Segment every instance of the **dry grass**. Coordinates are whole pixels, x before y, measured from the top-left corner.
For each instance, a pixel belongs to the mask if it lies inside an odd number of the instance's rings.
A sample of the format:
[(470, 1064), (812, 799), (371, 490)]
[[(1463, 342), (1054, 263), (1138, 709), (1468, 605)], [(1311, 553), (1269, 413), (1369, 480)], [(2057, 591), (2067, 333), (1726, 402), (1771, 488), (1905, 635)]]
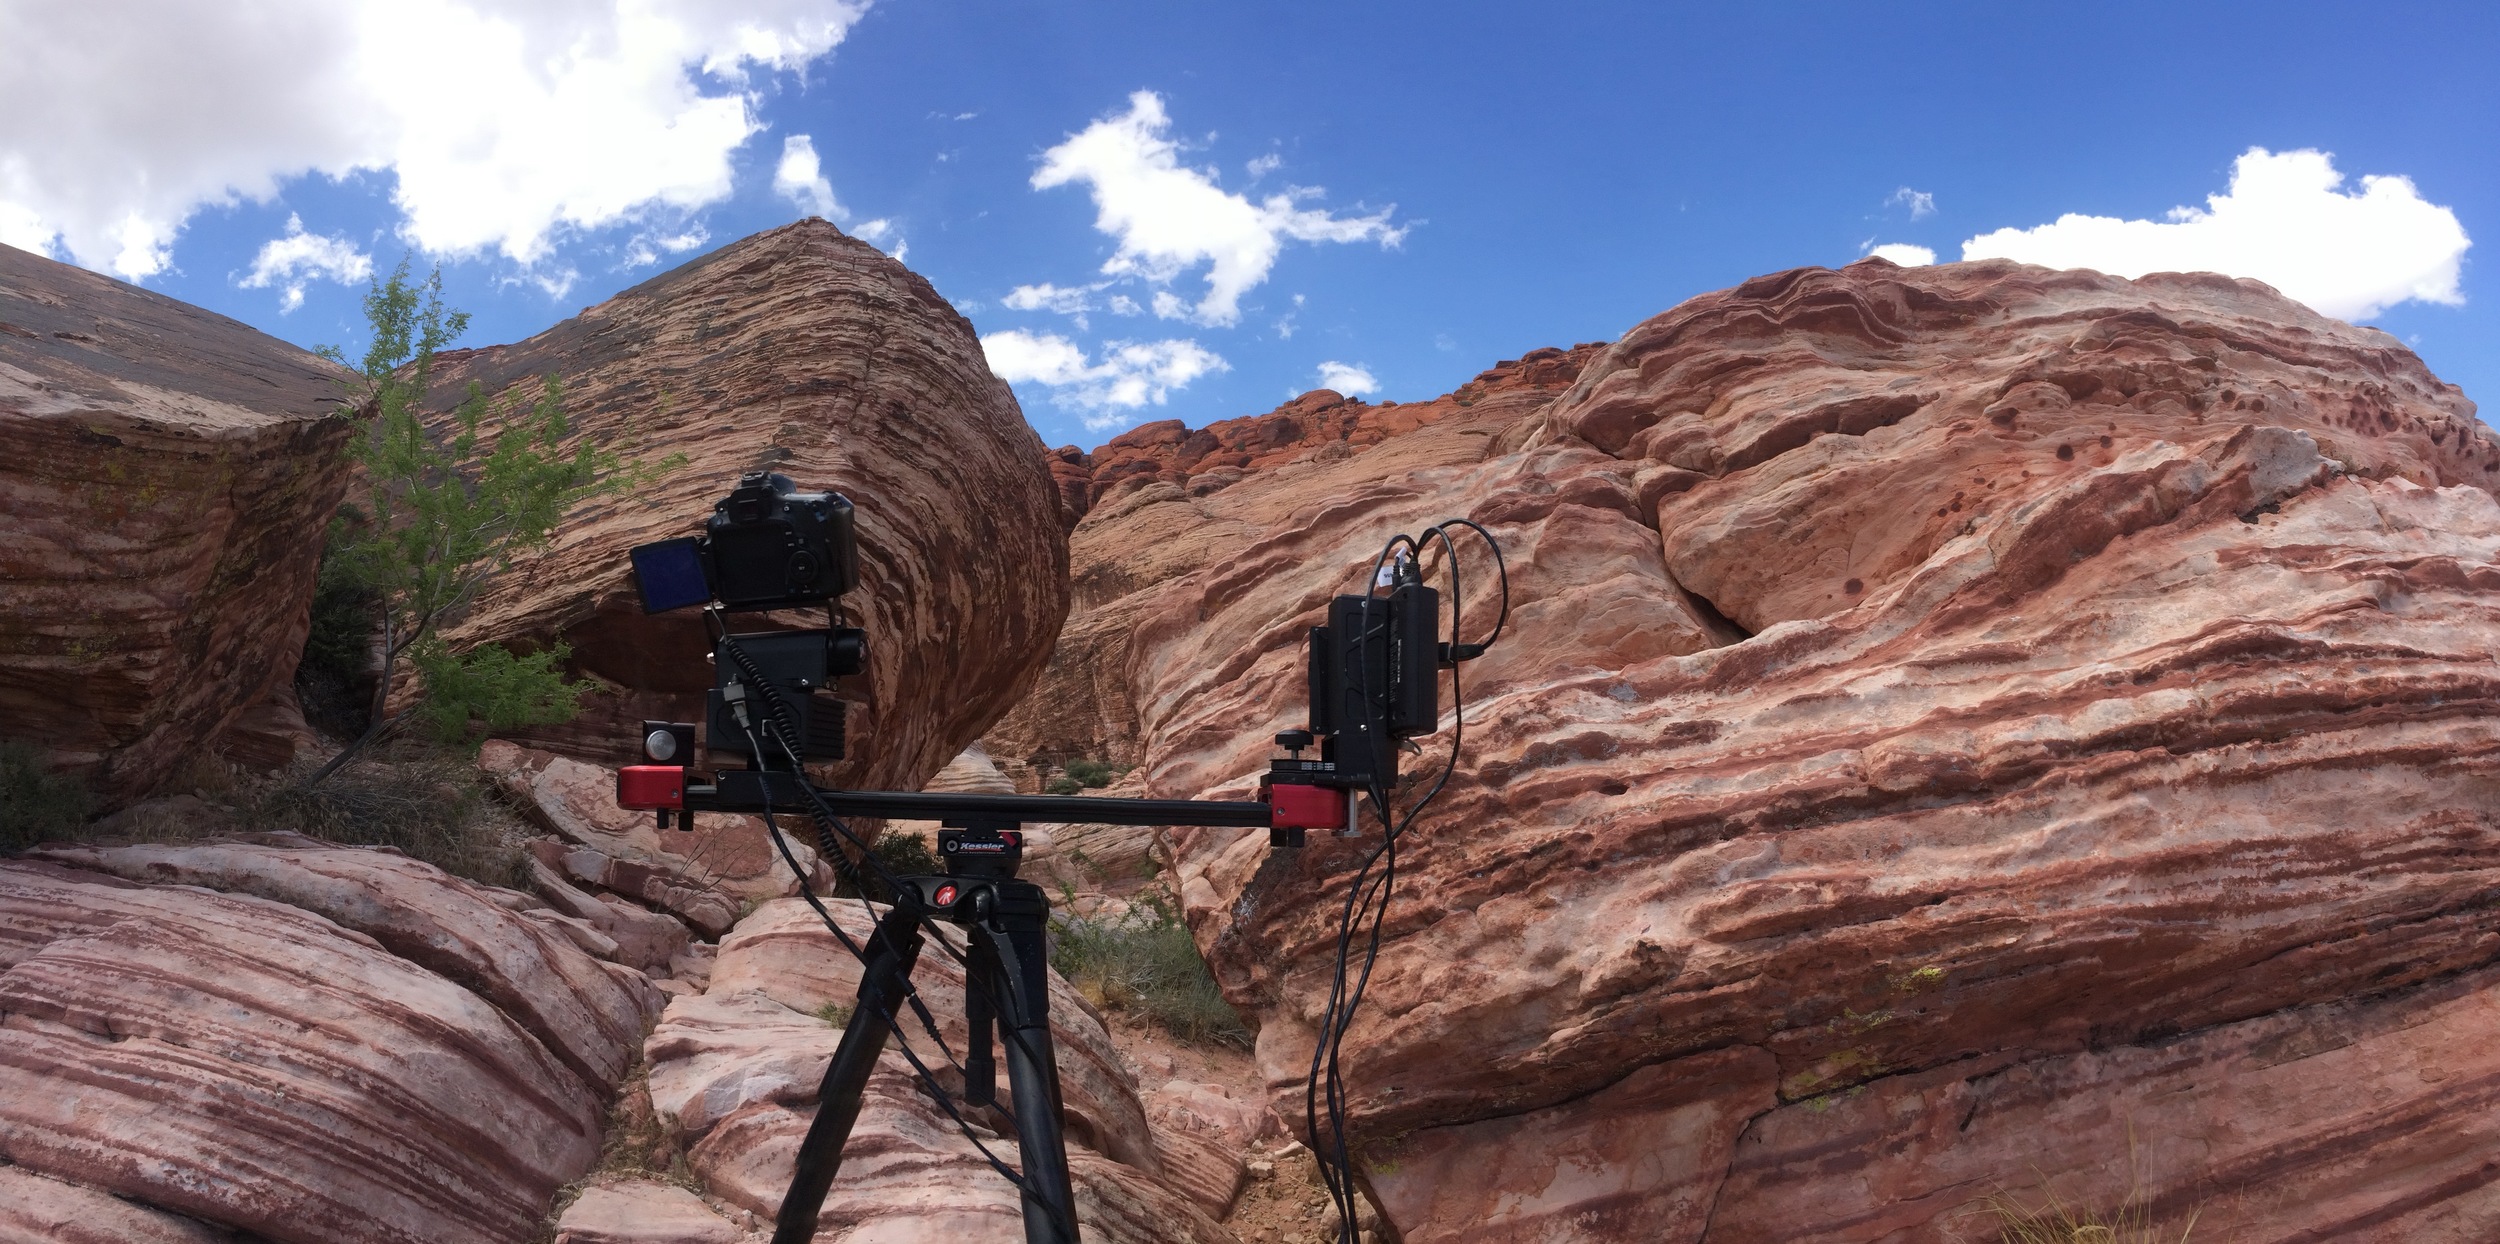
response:
[(465, 756), (402, 743), (369, 760), (353, 762), (317, 785), (304, 787), (300, 778), (314, 766), (300, 761), (297, 771), (263, 789), (250, 803), (245, 817), (254, 829), (289, 829), (342, 845), (387, 846), (460, 876), (497, 886), (526, 887), (521, 845), (530, 835), (525, 826), (492, 795), (473, 764)]
[(1149, 893), (1118, 919), (1053, 918), (1051, 941), (1051, 964), (1092, 1003), (1106, 1011), (1124, 1011), (1152, 1023), (1182, 1040), (1248, 1049), (1253, 1037), (1218, 989), (1189, 932), (1167, 900)]
[(646, 1181), (672, 1184), (702, 1196), (705, 1190), (698, 1176), (693, 1172), (671, 1122), (656, 1113), (649, 1091), (647, 1066), (638, 1061), (628, 1073), (606, 1118), (599, 1163), (589, 1172), (557, 1191), (535, 1244), (551, 1244), (555, 1237), (555, 1226), (567, 1208), (590, 1188), (625, 1181)]
[(2104, 1214), (2066, 1202), (2044, 1187), (2040, 1204), (2027, 1206), (2022, 1198), (2008, 1193), (1993, 1194), (1980, 1202), (1981, 1209), (1996, 1218), (2001, 1244), (2189, 1244), (2198, 1214), (2191, 1210), (2185, 1222), (2174, 1227), (2156, 1222), (2149, 1208), (2133, 1195), (2113, 1211)]

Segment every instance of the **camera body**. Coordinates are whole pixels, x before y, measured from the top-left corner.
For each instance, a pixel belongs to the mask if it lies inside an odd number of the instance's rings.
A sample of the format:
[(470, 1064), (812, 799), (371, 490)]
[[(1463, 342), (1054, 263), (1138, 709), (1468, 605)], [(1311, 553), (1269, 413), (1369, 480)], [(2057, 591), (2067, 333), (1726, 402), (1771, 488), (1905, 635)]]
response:
[[(752, 612), (829, 603), (858, 584), (858, 567), (853, 507), (841, 493), (801, 491), (786, 475), (759, 471), (745, 473), (705, 522), (705, 535), (641, 544), (630, 555), (645, 614), (715, 604), (724, 611)], [(863, 671), (867, 658), (865, 631), (852, 627), (828, 628), (724, 635), (714, 651), (715, 685), (709, 697), (704, 741), (712, 752), (747, 756), (758, 769), (795, 770), (802, 761), (841, 759), (845, 750), (845, 705), (829, 693), (835, 679)], [(691, 726), (678, 753), (691, 762)], [(772, 734), (783, 738), (781, 746), (759, 743)], [(646, 722), (646, 759), (669, 760), (651, 754)]]
[(824, 603), (857, 586), (858, 570), (853, 506), (841, 493), (802, 493), (788, 476), (759, 471), (743, 474), (737, 487), (718, 503), (705, 525), (706, 534), (636, 546), (630, 556), (646, 614), (716, 602), (732, 611), (757, 611)]

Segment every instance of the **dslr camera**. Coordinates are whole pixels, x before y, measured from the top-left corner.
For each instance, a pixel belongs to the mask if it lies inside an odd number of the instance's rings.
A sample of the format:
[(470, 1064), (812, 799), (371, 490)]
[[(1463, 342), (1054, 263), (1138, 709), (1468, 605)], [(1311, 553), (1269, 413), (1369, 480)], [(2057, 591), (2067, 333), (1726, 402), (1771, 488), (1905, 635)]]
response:
[[(863, 671), (868, 656), (864, 630), (831, 625), (831, 601), (858, 585), (858, 567), (853, 505), (838, 492), (802, 492), (787, 476), (760, 471), (745, 473), (705, 522), (705, 535), (654, 542), (631, 549), (632, 567), (645, 614), (716, 604), (722, 612), (755, 612), (823, 604), (828, 610), (828, 627), (726, 635), (716, 646), (705, 743), (710, 750), (748, 756), (762, 769), (795, 770), (792, 758), (757, 746), (759, 697), (751, 682), (770, 683), (776, 712), (786, 712), (785, 733), (804, 760), (841, 759), (844, 746), (844, 703), (829, 694), (835, 679)], [(645, 722), (645, 757), (662, 764), (691, 764), (694, 745), (691, 728), (663, 722)]]

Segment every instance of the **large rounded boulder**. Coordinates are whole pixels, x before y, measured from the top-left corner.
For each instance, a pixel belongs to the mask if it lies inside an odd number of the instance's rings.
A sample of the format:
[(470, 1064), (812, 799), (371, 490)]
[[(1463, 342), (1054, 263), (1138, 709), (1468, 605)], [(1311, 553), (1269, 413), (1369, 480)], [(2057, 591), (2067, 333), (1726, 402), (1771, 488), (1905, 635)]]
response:
[[(2229, 1222), (2241, 1239), (2489, 1239), (2500, 1223), (2492, 1198), (2493, 964), (2500, 959), (2500, 448), (2466, 399), (2388, 335), (2323, 318), (2253, 282), (2174, 274), (2133, 281), (1992, 262), (1908, 270), (1873, 262), (1776, 274), (1688, 302), (1633, 329), (1532, 410), (1461, 413), (1366, 447), (1259, 468), (1215, 491), (1171, 485), (1097, 500), (1074, 539), (1117, 569), (1173, 563), (1179, 531), (1203, 554), (1119, 597), (1135, 628), (1113, 678), (1153, 795), (1243, 796), (1303, 707), (1303, 634), (1334, 593), (1357, 590), (1384, 538), (1447, 515), (1485, 523), (1509, 556), (1511, 615), (1500, 645), (1465, 670), (1466, 746), (1447, 788), (1398, 847), (1398, 887), (1363, 1011), (1344, 1046), (1349, 1117), (1366, 1186), (1405, 1240), (1927, 1241), (1979, 1230), (1990, 1194)], [(1173, 832), (1188, 914), (1229, 996), (1252, 1017), (1279, 1109), (1296, 1119), (1354, 865), (1380, 841), (1367, 836), (1279, 854), (1256, 831)], [(1490, 563), (1468, 549), (1468, 638), (1490, 625)], [(1450, 755), (1447, 727), (1407, 761), (1406, 807)]]
[[(437, 372), (437, 405), (446, 408), (472, 383), (500, 400), (527, 403), (555, 376), (573, 427), (649, 464), (680, 453), (686, 460), (647, 487), (577, 506), (546, 549), (492, 580), (447, 638), (534, 647), (568, 642), (575, 671), (602, 685), (575, 722), (515, 737), (594, 760), (632, 754), (638, 719), (700, 720), (702, 696), (714, 682), (699, 613), (642, 614), (626, 554), (635, 544), (693, 534), (745, 471), (773, 470), (808, 490), (839, 490), (856, 505), (861, 585), (837, 601), (844, 623), (869, 631), (869, 669), (843, 690), (854, 703), (843, 785), (915, 790), (1021, 696), (1047, 656), (1067, 609), (1066, 541), (1044, 452), (1006, 385), (990, 374), (971, 325), (919, 275), (818, 219), (745, 238), (644, 283), (522, 342), (443, 356)], [(822, 612), (774, 621), (823, 625)]]

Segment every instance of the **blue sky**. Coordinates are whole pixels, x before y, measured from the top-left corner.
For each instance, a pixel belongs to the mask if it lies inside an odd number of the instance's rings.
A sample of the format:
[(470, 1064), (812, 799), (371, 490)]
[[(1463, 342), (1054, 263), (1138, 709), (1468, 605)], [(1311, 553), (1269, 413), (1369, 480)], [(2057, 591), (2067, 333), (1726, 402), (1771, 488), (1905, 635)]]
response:
[[(0, 0), (0, 238), (121, 274), (305, 345), (356, 341), (360, 263), (439, 262), (475, 345), (518, 339), (698, 252), (817, 210), (905, 258), (969, 315), (1047, 442), (1093, 446), (1137, 422), (1255, 414), (1328, 378), (1376, 399), (1418, 400), (1531, 348), (1608, 338), (1687, 297), (1786, 266), (1848, 263), (1870, 246), (1921, 247), (1948, 261), (1987, 234), (2007, 253), (2117, 268), (2130, 261), (2240, 269), (2399, 335), (2478, 401), (2500, 392), (2500, 319), (2471, 243), (2500, 237), (2500, 12), (2473, 5), (1244, 4), (765, 0), (270, 0), (248, 9), (146, 0), (88, 7)], [(2165, 214), (2183, 206), (2210, 216), (2185, 231)], [(2039, 231), (2068, 214), (2116, 219)]]

